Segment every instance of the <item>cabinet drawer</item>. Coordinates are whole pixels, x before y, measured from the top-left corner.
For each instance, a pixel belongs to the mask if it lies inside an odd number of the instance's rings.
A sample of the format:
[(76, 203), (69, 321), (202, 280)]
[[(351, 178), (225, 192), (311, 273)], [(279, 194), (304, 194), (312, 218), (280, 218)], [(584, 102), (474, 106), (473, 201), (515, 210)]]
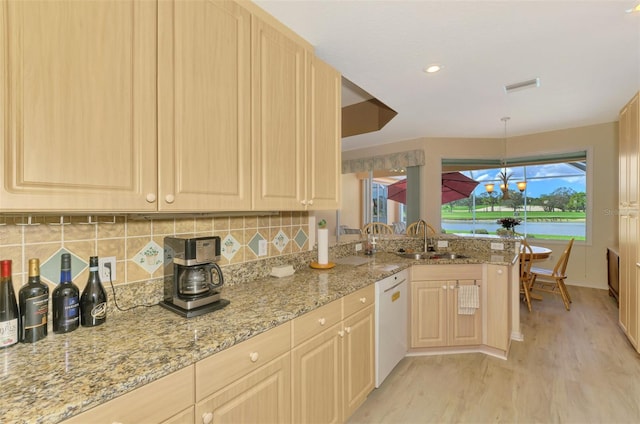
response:
[(290, 351), (291, 330), (290, 323), (286, 323), (196, 363), (196, 379), (195, 388), (196, 401), (199, 401), (279, 356)]
[(414, 265), (411, 269), (411, 281), (424, 280), (443, 280), (472, 279), (481, 280), (483, 274), (482, 270), (483, 264), (464, 264), (462, 265)]
[(343, 315), (345, 318), (369, 306), (374, 304), (375, 292), (375, 285), (372, 284), (344, 297), (343, 300), (343, 309), (344, 313)]
[(293, 320), (293, 326), (292, 330), (293, 334), (293, 345), (295, 346), (306, 340), (338, 323), (342, 320), (342, 299), (341, 299), (309, 312)]
[(174, 416), (178, 413), (192, 406), (194, 402), (194, 379), (193, 366), (189, 366), (160, 379), (78, 415), (64, 421), (65, 424), (106, 423), (118, 422), (126, 424), (131, 423), (141, 423), (162, 422)]

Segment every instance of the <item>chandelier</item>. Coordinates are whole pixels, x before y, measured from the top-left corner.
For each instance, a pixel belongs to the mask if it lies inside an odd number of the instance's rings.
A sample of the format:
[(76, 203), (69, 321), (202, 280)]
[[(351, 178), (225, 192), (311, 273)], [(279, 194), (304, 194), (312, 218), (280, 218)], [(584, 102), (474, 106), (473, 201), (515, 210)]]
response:
[[(504, 124), (504, 154), (501, 160), (501, 165), (502, 171), (498, 174), (498, 178), (500, 181), (499, 187), (502, 193), (502, 200), (506, 200), (509, 199), (509, 182), (512, 174), (508, 173), (506, 156), (507, 142), (507, 123), (510, 119), (510, 117), (502, 117), (501, 120)], [(496, 184), (488, 183), (484, 185), (487, 193), (492, 194)], [(526, 189), (526, 181), (518, 181), (516, 184), (519, 191), (522, 192)]]

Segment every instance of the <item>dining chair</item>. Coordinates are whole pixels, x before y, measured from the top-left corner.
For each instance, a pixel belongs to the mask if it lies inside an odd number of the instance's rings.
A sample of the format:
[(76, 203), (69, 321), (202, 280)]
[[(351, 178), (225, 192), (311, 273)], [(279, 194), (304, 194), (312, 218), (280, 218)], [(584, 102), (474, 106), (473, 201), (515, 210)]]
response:
[(536, 267), (531, 267), (531, 278), (530, 287), (535, 290), (556, 294), (561, 296), (567, 311), (571, 310), (570, 309), (571, 298), (565, 284), (565, 281), (567, 277), (566, 272), (567, 265), (574, 240), (573, 237), (568, 243), (553, 269), (540, 268)]
[(362, 230), (362, 234), (393, 234), (394, 232), (392, 226), (384, 223), (378, 222), (372, 222), (365, 225)]
[(521, 249), (519, 258), (520, 260), (520, 293), (523, 295), (529, 311), (530, 312), (532, 311), (530, 285), (532, 279), (531, 270), (533, 258), (533, 251), (531, 247), (524, 238), (521, 241)]
[[(406, 235), (415, 236), (423, 236), (423, 231), (424, 226), (419, 228), (420, 234), (417, 234), (416, 231), (418, 221), (417, 221), (408, 225), (406, 229)], [(430, 224), (426, 224), (426, 226), (428, 230), (428, 236), (434, 236), (437, 234), (435, 230)]]

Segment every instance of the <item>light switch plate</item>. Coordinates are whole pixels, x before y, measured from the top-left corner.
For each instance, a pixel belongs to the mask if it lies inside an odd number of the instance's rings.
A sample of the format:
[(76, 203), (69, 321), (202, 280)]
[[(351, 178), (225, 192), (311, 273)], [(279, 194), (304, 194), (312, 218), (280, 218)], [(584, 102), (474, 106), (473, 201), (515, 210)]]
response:
[(498, 242), (492, 242), (491, 245), (491, 249), (494, 250), (504, 250), (504, 243)]
[(362, 251), (362, 243), (356, 243), (355, 246), (355, 251), (357, 252)]
[(438, 248), (447, 248), (448, 246), (448, 241), (446, 240), (438, 240), (437, 245)]

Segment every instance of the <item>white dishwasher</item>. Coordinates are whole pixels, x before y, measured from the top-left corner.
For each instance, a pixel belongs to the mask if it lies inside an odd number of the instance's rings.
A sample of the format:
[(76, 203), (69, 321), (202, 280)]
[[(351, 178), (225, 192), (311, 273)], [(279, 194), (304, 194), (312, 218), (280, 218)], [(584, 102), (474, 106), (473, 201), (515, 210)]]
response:
[(408, 287), (409, 273), (407, 269), (376, 282), (375, 287), (376, 298), (375, 307), (375, 324), (376, 332), (375, 347), (376, 381), (375, 385), (377, 389), (401, 359), (405, 357), (407, 350)]

